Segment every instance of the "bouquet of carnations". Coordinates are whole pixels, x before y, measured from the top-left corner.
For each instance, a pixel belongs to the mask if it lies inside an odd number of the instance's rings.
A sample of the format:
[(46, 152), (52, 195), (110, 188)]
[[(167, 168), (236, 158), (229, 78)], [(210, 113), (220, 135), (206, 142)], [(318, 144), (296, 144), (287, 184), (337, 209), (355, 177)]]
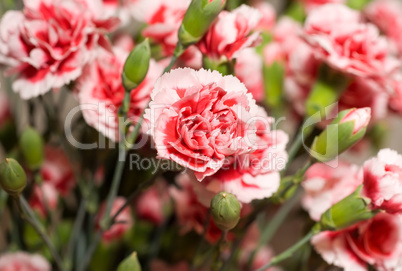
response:
[(2, 70), (0, 97), (0, 271), (136, 271), (140, 270), (161, 271), (297, 270), (402, 271), (402, 156), (387, 138), (389, 134), (400, 138), (402, 106), (402, 3), (398, 0), (105, 0), (1, 0), (0, 63)]

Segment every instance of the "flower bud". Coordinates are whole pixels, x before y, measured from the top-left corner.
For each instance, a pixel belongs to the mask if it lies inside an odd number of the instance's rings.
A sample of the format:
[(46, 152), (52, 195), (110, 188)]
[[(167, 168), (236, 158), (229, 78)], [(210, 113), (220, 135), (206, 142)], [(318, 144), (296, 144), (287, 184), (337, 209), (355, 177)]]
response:
[(210, 26), (214, 20), (222, 10), (225, 6), (226, 0), (192, 0), (192, 1), (184, 16), (182, 23), (180, 27), (178, 35), (179, 41), (182, 46), (187, 47), (199, 41), (204, 35), (208, 30)]
[(315, 138), (312, 145), (310, 154), (319, 161), (324, 162), (330, 161), (353, 145), (363, 137), (366, 131), (366, 129), (371, 117), (371, 112), (370, 108), (361, 108), (359, 109), (352, 109), (341, 111), (331, 124), (327, 126), (323, 132)]
[(140, 271), (142, 270), (140, 264), (138, 260), (137, 254), (138, 253), (134, 252), (124, 260), (122, 261), (118, 267), (117, 271)]
[(145, 39), (144, 41), (134, 47), (134, 48), (130, 53), (125, 62), (122, 74), (122, 82), (124, 87), (126, 91), (130, 91), (140, 85), (146, 76), (148, 72), (150, 61), (151, 55), (151, 51), (148, 39)]
[(361, 195), (361, 191), (364, 185), (360, 185), (354, 192), (331, 207), (321, 216), (320, 223), (323, 230), (340, 230), (346, 228), (355, 224), (362, 221), (370, 219), (376, 215), (379, 211), (375, 210), (371, 210), (370, 206), (371, 200)]
[(40, 168), (43, 162), (44, 158), (44, 145), (43, 140), (41, 136), (35, 129), (31, 128), (26, 128), (22, 133), (19, 142), (20, 147), (22, 154), (29, 169), (34, 170)]
[(3, 189), (9, 194), (13, 196), (17, 196), (22, 192), (26, 185), (26, 176), (25, 172), (19, 163), (15, 160), (11, 158), (7, 158), (5, 161), (0, 164), (0, 184)]
[(236, 197), (232, 194), (225, 192), (220, 192), (219, 194), (215, 195), (211, 202), (211, 211), (212, 217), (215, 223), (221, 230), (225, 231), (233, 229), (237, 225), (240, 218), (240, 214), (241, 208), (240, 204)]

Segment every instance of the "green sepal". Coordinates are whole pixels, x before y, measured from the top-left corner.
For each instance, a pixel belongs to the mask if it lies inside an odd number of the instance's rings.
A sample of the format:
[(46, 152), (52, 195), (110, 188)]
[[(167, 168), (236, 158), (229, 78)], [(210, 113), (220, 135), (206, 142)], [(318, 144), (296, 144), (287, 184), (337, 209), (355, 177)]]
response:
[(117, 271), (140, 271), (142, 270), (140, 264), (138, 260), (137, 254), (138, 253), (134, 252), (124, 260), (122, 261), (118, 267)]
[(225, 6), (226, 1), (218, 0), (192, 0), (192, 1), (184, 16), (183, 20), (178, 33), (179, 43), (186, 47), (187, 47), (201, 40), (204, 35), (208, 30), (210, 26), (215, 19)]
[(341, 230), (348, 227), (360, 222), (373, 218), (380, 211), (376, 210), (371, 210), (370, 206), (371, 200), (361, 195), (361, 191), (364, 185), (360, 185), (354, 192), (329, 208), (321, 217), (320, 222), (322, 230), (329, 230), (333, 231), (337, 230)]

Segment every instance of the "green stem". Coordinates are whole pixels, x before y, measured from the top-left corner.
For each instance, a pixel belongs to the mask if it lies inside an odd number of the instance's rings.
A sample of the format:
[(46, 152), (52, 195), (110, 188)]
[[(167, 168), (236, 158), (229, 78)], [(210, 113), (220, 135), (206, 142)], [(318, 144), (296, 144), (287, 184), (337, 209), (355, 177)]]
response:
[(79, 267), (77, 271), (83, 271), (87, 270), (87, 266), (89, 265), (93, 255), (95, 252), (98, 245), (101, 240), (101, 239), (103, 232), (104, 231), (98, 231), (95, 236), (95, 237), (83, 259), (83, 261)]
[[(100, 224), (100, 229), (97, 233), (95, 238), (85, 256), (84, 261), (81, 265), (79, 271), (85, 270), (91, 259), (101, 239), (102, 233), (110, 227), (114, 219), (111, 216), (111, 211), (114, 200), (117, 194), (119, 188), (124, 167), (126, 160), (126, 152), (127, 148), (124, 141), (125, 139), (125, 128), (122, 123), (126, 117), (128, 110), (127, 104), (129, 104), (130, 95), (127, 90), (123, 102), (123, 106), (120, 107), (119, 112), (119, 129), (120, 133), (119, 156), (113, 178), (112, 183), (107, 199), (105, 212), (101, 219)], [(128, 138), (128, 143), (132, 145), (135, 141), (139, 134), (142, 123), (144, 116), (144, 112), (143, 112), (140, 119), (137, 123), (133, 131)], [(169, 71), (173, 66), (177, 59), (183, 52), (178, 50), (172, 58), (168, 66), (165, 68), (164, 73)], [(179, 48), (179, 45), (176, 47)]]
[(293, 256), (296, 251), (297, 251), (307, 243), (309, 242), (312, 237), (316, 234), (320, 232), (320, 228), (319, 224), (316, 224), (304, 237), (291, 247), (285, 251), (273, 258), (272, 258), (270, 262), (266, 264), (262, 267), (256, 270), (257, 271), (263, 271), (269, 268), (270, 267), (274, 266), (283, 261)]
[(80, 204), (76, 218), (74, 224), (71, 236), (68, 243), (66, 255), (66, 265), (68, 270), (72, 270), (73, 264), (72, 266), (73, 258), (74, 246), (81, 230), (85, 216), (86, 210), (86, 206), (87, 202), (86, 198), (83, 198), (80, 203)]
[(37, 220), (34, 213), (25, 199), (21, 194), (18, 199), (17, 197), (16, 199), (17, 205), (20, 211), (21, 215), (21, 216), (25, 221), (31, 225), (49, 249), (49, 250), (52, 255), (59, 270), (63, 271), (64, 270), (61, 259), (47, 234), (42, 229), (41, 225)]
[(210, 220), (211, 214), (209, 209), (205, 220), (203, 226), (203, 231), (198, 243), (197, 246), (192, 262), (191, 261), (190, 271), (194, 271), (197, 266), (197, 262), (198, 256), (201, 252), (201, 248), (204, 241), (205, 237), (208, 227)]
[(161, 172), (159, 170), (158, 172), (154, 174), (152, 178), (151, 178), (147, 181), (141, 183), (135, 191), (130, 194), (127, 198), (125, 202), (114, 215), (112, 218), (112, 223), (114, 223), (119, 214), (131, 203), (146, 186), (151, 185), (153, 184), (155, 180), (159, 177)]
[(268, 244), (288, 215), (295, 205), (299, 202), (301, 195), (301, 189), (299, 189), (296, 195), (295, 194), (292, 198), (282, 205), (271, 220), (271, 222), (263, 229), (261, 237), (257, 246), (251, 254), (247, 264), (248, 267), (251, 267), (255, 257), (259, 250), (266, 244)]

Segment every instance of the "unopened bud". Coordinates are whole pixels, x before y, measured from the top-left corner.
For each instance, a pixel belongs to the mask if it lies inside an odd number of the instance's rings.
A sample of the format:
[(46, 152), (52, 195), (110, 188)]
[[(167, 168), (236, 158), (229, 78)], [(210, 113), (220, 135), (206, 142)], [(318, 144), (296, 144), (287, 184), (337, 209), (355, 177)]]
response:
[(150, 61), (151, 55), (151, 51), (148, 39), (147, 39), (140, 43), (141, 44), (136, 45), (127, 58), (125, 62), (122, 74), (122, 82), (124, 87), (126, 91), (130, 91), (140, 85), (145, 78), (148, 72)]
[(5, 161), (0, 164), (0, 183), (2, 188), (9, 194), (13, 196), (17, 196), (22, 192), (26, 185), (26, 176), (25, 172), (19, 163), (15, 160), (11, 158), (7, 158)]
[(210, 26), (215, 19), (225, 6), (226, 0), (192, 0), (192, 1), (184, 16), (183, 20), (178, 33), (179, 41), (182, 46), (187, 47), (199, 41), (204, 35), (208, 30)]
[(44, 145), (42, 137), (35, 129), (31, 128), (26, 128), (22, 133), (19, 142), (20, 147), (22, 154), (29, 169), (34, 170), (40, 168), (44, 160)]
[(138, 260), (137, 254), (138, 253), (134, 252), (132, 254), (122, 261), (118, 267), (117, 271), (140, 271), (142, 270), (140, 264)]
[(360, 185), (354, 192), (331, 207), (321, 216), (320, 223), (323, 230), (340, 230), (356, 224), (356, 223), (370, 219), (376, 215), (379, 212), (375, 210), (371, 210), (370, 206), (371, 200), (361, 195), (362, 185)]
[(215, 195), (211, 202), (211, 211), (212, 217), (215, 223), (221, 230), (226, 231), (233, 229), (238, 223), (240, 218), (241, 206), (239, 202), (234, 195), (226, 192), (220, 192), (219, 194)]
[(356, 143), (365, 135), (366, 129), (371, 117), (370, 108), (361, 108), (359, 109), (352, 109), (341, 111), (331, 124), (327, 126), (323, 132), (315, 138), (312, 145), (310, 154), (319, 161), (324, 162), (330, 161)]

